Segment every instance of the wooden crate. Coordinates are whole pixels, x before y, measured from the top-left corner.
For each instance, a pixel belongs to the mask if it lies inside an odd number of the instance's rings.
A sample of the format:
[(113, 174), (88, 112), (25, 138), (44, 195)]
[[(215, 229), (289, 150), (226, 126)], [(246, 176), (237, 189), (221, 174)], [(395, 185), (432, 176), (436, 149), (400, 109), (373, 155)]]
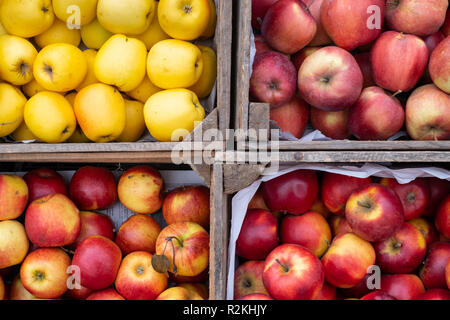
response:
[[(197, 126), (197, 132), (202, 126), (203, 129), (216, 128), (224, 131), (229, 127), (230, 121), (231, 52), (232, 36), (232, 11), (233, 1), (227, 0), (213, 0), (216, 4), (217, 14), (217, 25), (213, 42), (216, 49), (217, 57), (217, 67), (216, 98), (215, 107), (205, 118), (201, 125)], [(61, 153), (84, 152), (94, 153), (117, 152), (128, 152), (132, 151), (141, 152), (162, 152), (171, 150), (178, 144), (174, 142), (151, 142), (117, 143), (112, 142), (110, 143), (88, 143), (80, 144), (66, 143), (56, 144), (34, 143), (29, 144), (17, 143), (0, 143), (0, 160), (9, 158), (3, 158), (4, 154), (39, 153)]]
[[(244, 130), (253, 129), (269, 129), (270, 113), (270, 108), (269, 104), (263, 103), (256, 103), (250, 102), (249, 87), (250, 76), (252, 67), (250, 55), (251, 51), (251, 41), (252, 28), (251, 24), (252, 6), (252, 0), (240, 0), (235, 15), (234, 41), (236, 50), (235, 55), (235, 76), (233, 79), (235, 93), (233, 102), (234, 106), (234, 118), (235, 128)], [(391, 150), (450, 150), (450, 141), (316, 141), (310, 142), (288, 141), (280, 141), (279, 146), (280, 150)]]

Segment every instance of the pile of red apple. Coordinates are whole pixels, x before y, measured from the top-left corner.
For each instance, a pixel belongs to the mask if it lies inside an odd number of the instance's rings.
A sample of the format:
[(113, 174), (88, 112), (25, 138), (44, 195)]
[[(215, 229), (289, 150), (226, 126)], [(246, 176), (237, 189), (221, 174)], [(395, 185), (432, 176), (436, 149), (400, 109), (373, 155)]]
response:
[[(51, 169), (35, 169), (25, 174), (23, 178), (13, 174), (0, 174), (0, 299), (21, 300), (44, 299), (109, 300), (198, 300), (209, 299), (207, 286), (209, 258), (209, 189), (202, 186), (189, 186), (176, 188), (166, 194), (164, 182), (160, 172), (149, 166), (136, 166), (124, 172), (117, 183), (112, 172), (103, 167), (86, 166), (78, 169), (72, 177), (68, 186), (61, 174)], [(107, 214), (94, 211), (110, 209), (118, 200), (133, 213), (116, 232), (113, 220)], [(150, 215), (161, 210), (166, 224), (164, 228)]]
[(369, 300), (450, 300), (450, 181), (433, 178), (418, 178), (408, 184), (401, 184), (390, 178), (360, 178), (308, 170), (296, 170), (263, 183), (249, 204), (236, 245), (236, 253), (241, 263), (235, 271), (234, 286), (234, 298), (245, 300), (328, 300), (352, 299)]
[(330, 138), (340, 140), (353, 137), (360, 140), (387, 140), (404, 129), (413, 140), (450, 140), (450, 12), (447, 0), (252, 0), (252, 26), (254, 31), (256, 51), (250, 83), (251, 100), (270, 104), (271, 119), (285, 132), (289, 132), (297, 138), (303, 137), (309, 119), (314, 128)]

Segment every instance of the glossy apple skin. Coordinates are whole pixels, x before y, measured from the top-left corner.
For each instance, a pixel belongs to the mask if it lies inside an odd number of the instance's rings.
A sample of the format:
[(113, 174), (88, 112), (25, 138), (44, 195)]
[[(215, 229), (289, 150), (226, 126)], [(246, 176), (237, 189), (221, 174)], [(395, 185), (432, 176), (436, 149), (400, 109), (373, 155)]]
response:
[(333, 213), (337, 215), (344, 216), (346, 203), (351, 194), (356, 190), (365, 186), (369, 185), (372, 181), (370, 177), (366, 178), (362, 178), (347, 176), (328, 172), (324, 174), (321, 183), (321, 197), (323, 200), (326, 207)]
[(259, 188), (251, 200), (248, 206), (248, 209), (262, 209), (268, 211), (270, 211), (265, 202), (261, 188)]
[(351, 51), (358, 47), (363, 46), (375, 40), (381, 32), (381, 28), (368, 29), (368, 20), (374, 13), (368, 13), (369, 6), (377, 6), (380, 10), (380, 24), (383, 26), (385, 2), (384, 0), (361, 0), (357, 1), (349, 0), (325, 0), (322, 5), (321, 10), (321, 19), (324, 29), (333, 41), (340, 47), (346, 50)]
[(107, 288), (113, 284), (120, 266), (122, 255), (119, 247), (111, 240), (102, 236), (90, 236), (78, 245), (75, 251), (72, 261), (72, 265), (80, 267), (81, 279), (81, 285), (93, 290), (101, 290)]
[(352, 233), (347, 233), (335, 237), (330, 247), (321, 260), (323, 264), (325, 272), (325, 277), (327, 282), (339, 288), (349, 288), (355, 286), (363, 280), (367, 272), (367, 269), (375, 263), (376, 254), (371, 244), (363, 239)]
[(426, 288), (447, 288), (445, 269), (447, 264), (450, 259), (450, 242), (437, 242), (430, 245), (427, 255), (423, 268), (420, 271), (420, 276)]
[(355, 59), (357, 62), (362, 72), (364, 80), (363, 87), (365, 88), (377, 85), (373, 79), (373, 73), (370, 58), (370, 52), (363, 52), (361, 53), (355, 54)]
[(10, 220), (18, 218), (24, 211), (26, 207), (28, 202), (29, 192), (26, 183), (23, 179), (16, 175), (10, 175), (0, 174), (0, 221), (5, 220)]
[(429, 84), (415, 89), (408, 99), (406, 106), (406, 126), (408, 133), (413, 140), (445, 140), (450, 139), (450, 114), (447, 112), (450, 107), (450, 97), (439, 89), (434, 84)]
[(210, 192), (208, 188), (204, 186), (189, 186), (177, 188), (169, 192), (164, 199), (162, 209), (164, 218), (168, 225), (169, 224), (180, 222), (194, 222), (199, 224), (204, 228), (208, 230), (210, 226)]
[(245, 296), (242, 297), (236, 300), (274, 300), (274, 299), (267, 295), (263, 294), (255, 293), (257, 294), (252, 294)]
[(93, 212), (85, 211), (80, 211), (81, 224), (81, 228), (80, 233), (78, 237), (71, 247), (74, 248), (85, 239), (90, 236), (95, 235), (101, 235), (113, 241), (115, 234), (114, 225), (110, 217), (105, 214)]
[(115, 286), (119, 293), (127, 300), (153, 300), (167, 288), (168, 278), (166, 274), (160, 273), (153, 269), (151, 261), (153, 254), (143, 251), (136, 251), (125, 256), (120, 266), (115, 282)]
[(248, 295), (253, 294), (262, 294), (269, 295), (265, 287), (264, 288), (263, 280), (264, 260), (250, 260), (242, 264), (235, 270), (234, 281), (234, 298), (235, 300)]
[(398, 274), (399, 273), (409, 273), (415, 270), (422, 262), (426, 254), (426, 242), (425, 238), (420, 231), (410, 224), (405, 222), (400, 229), (387, 239), (383, 241), (375, 243), (374, 246), (377, 256), (376, 264), (385, 272)]
[(329, 46), (320, 49), (309, 56), (305, 59), (298, 73), (298, 87), (301, 97), (312, 106), (320, 109), (324, 111), (339, 111), (344, 110), (354, 104), (359, 97), (363, 86), (363, 75), (354, 57), (347, 51), (338, 47), (333, 46)]
[(113, 205), (117, 198), (117, 189), (115, 179), (112, 173), (108, 170), (109, 169), (89, 166), (85, 166), (77, 170), (71, 179), (69, 189), (70, 197), (81, 210), (99, 210), (106, 209)]
[(68, 290), (65, 295), (66, 297), (72, 300), (86, 300), (93, 292), (91, 289), (84, 287), (80, 285), (81, 287), (80, 289), (76, 289), (76, 288)]
[(102, 301), (111, 300), (125, 300), (125, 298), (120, 295), (115, 289), (111, 288), (107, 288), (107, 289), (100, 290), (92, 292), (86, 299), (87, 300), (104, 300)]
[(145, 251), (150, 253), (154, 253), (156, 248), (156, 241), (158, 236), (162, 229), (158, 223), (150, 216), (141, 214), (137, 214), (128, 218), (120, 227), (115, 239), (115, 243), (119, 246), (125, 256), (126, 255), (135, 251)]
[(395, 179), (387, 178), (381, 179), (381, 183), (393, 189), (399, 197), (402, 203), (404, 215), (405, 220), (410, 220), (421, 217), (426, 209), (430, 200), (430, 195), (427, 182), (423, 179), (418, 178), (408, 183), (404, 184), (399, 184)]
[(333, 286), (325, 282), (321, 290), (314, 300), (337, 300), (336, 297), (336, 287)]
[(330, 224), (332, 232), (333, 238), (339, 235), (347, 233), (352, 232), (352, 229), (348, 223), (344, 216), (339, 216), (335, 215), (330, 218)]
[(293, 64), (288, 57), (278, 52), (271, 51), (258, 54), (255, 58), (253, 64), (253, 71), (250, 80), (250, 94), (260, 102), (268, 103), (273, 107), (277, 107), (289, 102), (294, 96), (297, 86), (297, 72)]
[(445, 289), (440, 289), (436, 288), (434, 289), (430, 289), (418, 296), (417, 296), (415, 300), (450, 300), (450, 291)]
[(309, 46), (320, 46), (329, 45), (333, 43), (332, 41), (326, 32), (322, 24), (321, 19), (321, 8), (324, 0), (303, 0), (304, 4), (308, 7), (310, 13), (316, 22), (317, 30), (315, 35), (313, 39), (309, 44)]
[(313, 47), (309, 46), (304, 48), (295, 54), (291, 56), (291, 59), (298, 72), (300, 68), (306, 58), (315, 52), (321, 49), (321, 47)]
[(279, 0), (252, 0), (252, 26), (255, 30), (259, 30), (261, 26), (262, 22), (267, 11), (274, 3), (278, 1)]
[(292, 54), (299, 51), (311, 42), (316, 34), (317, 28), (316, 22), (302, 1), (298, 0), (279, 0), (268, 9), (262, 23), (261, 30), (262, 35), (266, 40), (269, 46), (280, 52), (288, 54)]
[(412, 300), (417, 299), (415, 298), (426, 291), (423, 284), (419, 277), (414, 274), (396, 274), (394, 275), (382, 275), (381, 280), (381, 289), (398, 300)]
[(448, 0), (432, 0), (426, 1), (404, 0), (400, 1), (394, 0), (386, 0), (386, 23), (389, 28), (401, 32), (423, 36), (429, 35), (437, 32), (444, 22), (448, 4)]
[(404, 220), (402, 204), (396, 193), (391, 189), (385, 186), (378, 184), (370, 184), (353, 192), (346, 203), (346, 211), (345, 216), (354, 233), (366, 240), (375, 242), (386, 239), (396, 232), (402, 225)]
[(423, 216), (427, 217), (431, 216), (435, 216), (436, 213), (440, 204), (443, 200), (450, 192), (450, 181), (444, 179), (440, 179), (435, 177), (429, 178), (424, 178), (427, 182), (430, 195), (430, 200), (428, 204), (427, 208), (424, 213)]
[(398, 300), (396, 299), (387, 293), (383, 291), (379, 290), (375, 290), (375, 291), (369, 293), (363, 296), (360, 300)]
[(298, 244), (310, 250), (315, 255), (320, 258), (328, 248), (331, 242), (331, 231), (327, 222), (323, 216), (316, 212), (310, 211), (306, 213), (298, 216), (288, 215), (282, 221), (280, 227), (281, 243)]
[(278, 222), (275, 216), (270, 212), (259, 209), (252, 209), (247, 211), (239, 236), (236, 242), (236, 254), (241, 257), (252, 260), (262, 260), (266, 258), (267, 254), (275, 248), (279, 244), (278, 233)]
[(305, 131), (309, 118), (309, 105), (300, 98), (294, 95), (294, 98), (288, 103), (278, 107), (270, 109), (270, 120), (274, 121), (276, 125), (280, 128), (282, 132), (287, 132), (291, 133), (294, 137), (298, 138), (302, 137)]
[[(15, 220), (7, 220), (3, 221), (0, 221), (0, 270), (9, 273), (9, 271), (13, 271), (13, 266), (20, 264), (24, 259), (29, 251), (29, 242), (25, 228), (21, 223)], [(3, 276), (5, 277), (5, 273), (1, 272)]]
[(263, 275), (263, 282), (271, 297), (277, 300), (313, 300), (320, 292), (324, 282), (324, 269), (319, 259), (307, 249), (301, 246), (293, 244), (283, 244), (274, 249), (266, 258)]
[(429, 72), (434, 84), (440, 89), (449, 95), (450, 93), (450, 38), (448, 37), (439, 43), (432, 53), (430, 58), (429, 67)]
[(59, 193), (68, 196), (68, 189), (65, 181), (63, 177), (57, 172), (51, 169), (45, 168), (41, 168), (39, 169), (31, 170), (25, 174), (23, 178), (27, 184), (28, 188), (29, 196), (29, 201), (31, 202), (46, 195), (54, 193)]
[(361, 140), (386, 140), (396, 134), (403, 127), (405, 118), (405, 112), (399, 100), (385, 92), (382, 88), (374, 86), (366, 88), (362, 91), (361, 95), (357, 102), (350, 108), (349, 115), (349, 127), (354, 136)]
[(450, 195), (448, 195), (441, 204), (440, 208), (439, 208), (435, 219), (435, 223), (436, 227), (441, 234), (446, 238), (450, 238)]
[(261, 53), (272, 51), (274, 50), (271, 48), (270, 47), (265, 40), (261, 35), (254, 35), (254, 39), (255, 47), (256, 51), (255, 56)]
[(57, 247), (71, 244), (77, 240), (81, 230), (81, 219), (79, 211), (73, 202), (67, 196), (60, 194), (50, 194), (35, 200), (28, 206), (25, 216), (25, 228), (28, 236), (31, 242), (39, 247)]
[(400, 91), (405, 92), (409, 91), (414, 88), (423, 74), (427, 65), (429, 56), (428, 50), (424, 41), (420, 38), (414, 35), (404, 34), (392, 31), (387, 31), (380, 35), (371, 50), (371, 63), (373, 71), (373, 77), (377, 85), (392, 92)]
[(433, 225), (428, 221), (422, 218), (416, 218), (418, 219), (414, 219), (407, 221), (407, 222), (414, 226), (416, 229), (420, 231), (425, 238), (427, 247), (433, 243), (439, 241), (439, 235), (437, 231)]
[(310, 170), (296, 170), (283, 175), (265, 182), (262, 185), (262, 192), (267, 205), (274, 212), (287, 212), (293, 214), (301, 214), (307, 212), (313, 205), (318, 195), (319, 187), (317, 176), (315, 172)]
[(348, 127), (348, 118), (349, 110), (338, 111), (334, 112), (324, 111), (317, 108), (311, 107), (310, 112), (311, 123), (315, 129), (319, 130), (326, 136), (335, 140), (342, 140), (346, 139), (350, 137), (350, 131)]

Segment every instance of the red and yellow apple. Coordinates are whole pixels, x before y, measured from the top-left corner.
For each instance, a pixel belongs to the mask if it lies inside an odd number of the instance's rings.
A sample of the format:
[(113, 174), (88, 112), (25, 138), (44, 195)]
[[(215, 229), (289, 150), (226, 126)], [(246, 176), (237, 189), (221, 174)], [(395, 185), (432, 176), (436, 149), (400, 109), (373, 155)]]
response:
[(115, 232), (113, 222), (110, 217), (105, 214), (101, 213), (92, 212), (86, 211), (80, 211), (81, 225), (81, 229), (78, 237), (75, 242), (70, 246), (74, 248), (85, 239), (90, 236), (97, 235), (103, 236), (113, 241)]
[(398, 274), (388, 275), (386, 274), (381, 276), (381, 289), (390, 295), (398, 300), (414, 300), (420, 295), (426, 291), (422, 282), (418, 276), (414, 274)]
[(21, 263), (24, 259), (27, 254), (29, 247), (29, 242), (26, 231), (23, 225), (19, 222), (15, 220), (7, 220), (5, 221), (0, 221), (0, 269), (4, 269)]
[(270, 108), (270, 120), (274, 122), (281, 130), (283, 132), (289, 133), (298, 139), (302, 137), (305, 131), (309, 118), (309, 106), (302, 99), (295, 95), (291, 101), (281, 106), (274, 108)]
[(0, 220), (9, 220), (18, 218), (22, 214), (26, 207), (28, 201), (29, 193), (27, 185), (24, 180), (20, 177), (16, 175), (12, 175), (0, 174)]
[(234, 298), (235, 300), (248, 295), (253, 294), (262, 294), (269, 295), (264, 285), (263, 280), (264, 260), (249, 260), (240, 265), (235, 271), (234, 278)]
[(65, 181), (63, 177), (59, 173), (54, 170), (46, 168), (40, 168), (29, 171), (25, 174), (23, 178), (28, 186), (29, 198), (30, 202), (49, 194), (58, 193), (68, 195), (68, 189)]

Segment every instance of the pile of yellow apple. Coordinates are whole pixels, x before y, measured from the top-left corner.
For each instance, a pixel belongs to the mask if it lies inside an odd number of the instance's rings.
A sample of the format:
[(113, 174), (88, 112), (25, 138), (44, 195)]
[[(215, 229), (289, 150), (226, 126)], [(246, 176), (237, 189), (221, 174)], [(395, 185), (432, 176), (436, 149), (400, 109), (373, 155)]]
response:
[(0, 0), (0, 137), (11, 135), (16, 141), (37, 140), (49, 143), (74, 142), (133, 142), (139, 140), (147, 127), (151, 135), (159, 141), (178, 141), (187, 135), (205, 116), (205, 111), (198, 100), (209, 96), (215, 84), (217, 72), (217, 59), (214, 50), (206, 46), (193, 44), (193, 40), (205, 40), (214, 36), (216, 21), (216, 9), (213, 0), (71, 0)]

